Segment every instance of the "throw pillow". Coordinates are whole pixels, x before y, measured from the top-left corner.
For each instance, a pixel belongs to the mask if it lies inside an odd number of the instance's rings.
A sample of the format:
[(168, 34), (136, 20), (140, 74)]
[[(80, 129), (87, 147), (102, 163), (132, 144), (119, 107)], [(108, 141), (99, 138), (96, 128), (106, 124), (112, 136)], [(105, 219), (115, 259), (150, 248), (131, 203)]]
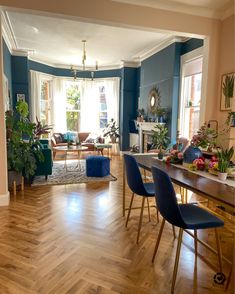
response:
[(98, 143), (99, 141), (100, 136), (96, 134), (88, 134), (90, 135), (86, 138), (85, 143)]

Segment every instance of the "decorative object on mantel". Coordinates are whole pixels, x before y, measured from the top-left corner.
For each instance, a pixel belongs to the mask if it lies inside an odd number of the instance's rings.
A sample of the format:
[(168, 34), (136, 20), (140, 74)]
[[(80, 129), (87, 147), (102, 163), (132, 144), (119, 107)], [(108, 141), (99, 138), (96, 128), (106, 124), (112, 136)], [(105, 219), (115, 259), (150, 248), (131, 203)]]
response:
[(225, 74), (222, 76), (221, 89), (221, 97), (220, 106), (220, 110), (223, 111), (231, 110), (232, 104), (232, 103), (231, 99), (234, 98), (234, 91), (235, 93), (234, 86), (234, 81), (235, 73), (227, 73), (229, 74)]
[(89, 68), (88, 70), (86, 67), (86, 61), (87, 57), (86, 52), (86, 40), (82, 40), (83, 46), (82, 64), (82, 68), (81, 70), (77, 69), (73, 66), (71, 66), (71, 71), (74, 76), (74, 80), (78, 79), (77, 78), (77, 74), (80, 72), (89, 72), (91, 76), (91, 80), (93, 80), (94, 79), (95, 71), (99, 70), (98, 69), (98, 61), (96, 61), (95, 68), (93, 69)]
[(155, 148), (159, 150), (158, 154), (158, 158), (161, 159), (163, 159), (163, 151), (167, 148), (169, 143), (170, 143), (170, 139), (168, 136), (168, 128), (164, 127), (166, 126), (164, 125), (157, 124), (155, 127), (155, 131), (153, 128), (152, 143), (153, 143), (152, 148)]
[(143, 122), (144, 120), (145, 111), (143, 107), (142, 109), (138, 109), (137, 112), (137, 122)]

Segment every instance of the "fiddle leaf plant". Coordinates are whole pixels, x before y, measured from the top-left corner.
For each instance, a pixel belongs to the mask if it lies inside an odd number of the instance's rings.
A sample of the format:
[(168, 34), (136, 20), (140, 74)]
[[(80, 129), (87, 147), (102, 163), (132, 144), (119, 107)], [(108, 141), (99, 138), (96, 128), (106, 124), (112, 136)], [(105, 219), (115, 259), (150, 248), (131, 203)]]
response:
[(43, 161), (44, 159), (41, 149), (39, 140), (34, 137), (36, 125), (28, 120), (28, 104), (25, 102), (18, 102), (16, 106), (16, 113), (9, 111), (6, 112), (6, 125), (7, 145), (7, 149), (8, 171), (15, 171), (24, 175), (28, 179), (35, 174), (37, 166), (36, 164), (37, 160)]

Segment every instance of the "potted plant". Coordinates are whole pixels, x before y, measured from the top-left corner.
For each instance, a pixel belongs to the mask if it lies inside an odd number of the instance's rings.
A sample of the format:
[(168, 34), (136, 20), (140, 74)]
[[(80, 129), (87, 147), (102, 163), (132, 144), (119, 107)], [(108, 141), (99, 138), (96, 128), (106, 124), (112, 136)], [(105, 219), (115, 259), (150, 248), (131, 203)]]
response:
[(158, 154), (158, 158), (161, 159), (163, 158), (163, 150), (166, 149), (170, 141), (170, 139), (168, 136), (168, 130), (164, 125), (160, 125), (158, 123), (155, 127), (155, 131), (153, 128), (152, 132), (153, 131), (152, 141), (153, 143), (152, 148), (155, 148), (159, 150)]
[(43, 125), (41, 121), (36, 117), (36, 122), (37, 122), (35, 126), (34, 133), (35, 140), (36, 139), (40, 139), (42, 135), (44, 135), (49, 134), (52, 129), (52, 126), (50, 125), (46, 125), (48, 124)]
[(227, 170), (230, 164), (230, 161), (233, 156), (234, 152), (234, 148), (232, 147), (229, 149), (221, 149), (221, 151), (218, 151), (217, 155), (218, 159), (218, 171), (219, 171), (218, 175), (219, 179), (223, 181), (226, 180), (227, 176)]
[(103, 135), (105, 137), (109, 136), (110, 139), (112, 143), (116, 143), (117, 138), (119, 138), (120, 137), (119, 132), (119, 128), (116, 124), (116, 121), (113, 119), (111, 119), (109, 123), (107, 125), (103, 132), (104, 132)]
[(36, 160), (43, 161), (43, 154), (42, 154), (39, 140), (35, 137), (35, 133), (36, 125), (30, 122), (28, 118), (28, 104), (22, 101), (18, 101), (16, 105), (16, 113), (9, 111), (6, 112), (6, 123), (7, 145), (8, 175), (9, 173), (9, 184), (11, 184), (12, 177), (16, 179), (17, 184), (18, 182), (18, 178), (21, 178), (22, 174), (29, 180), (35, 173), (37, 167)]
[(138, 109), (137, 112), (137, 121), (139, 122), (143, 122), (144, 118), (145, 112), (144, 108), (140, 109)]

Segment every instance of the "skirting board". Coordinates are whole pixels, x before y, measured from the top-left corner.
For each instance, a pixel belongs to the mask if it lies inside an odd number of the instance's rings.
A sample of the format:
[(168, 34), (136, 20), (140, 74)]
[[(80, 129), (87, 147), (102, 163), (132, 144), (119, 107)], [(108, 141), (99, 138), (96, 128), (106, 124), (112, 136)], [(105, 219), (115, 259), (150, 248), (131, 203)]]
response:
[(0, 194), (0, 206), (9, 206), (10, 196), (9, 190), (6, 194)]

